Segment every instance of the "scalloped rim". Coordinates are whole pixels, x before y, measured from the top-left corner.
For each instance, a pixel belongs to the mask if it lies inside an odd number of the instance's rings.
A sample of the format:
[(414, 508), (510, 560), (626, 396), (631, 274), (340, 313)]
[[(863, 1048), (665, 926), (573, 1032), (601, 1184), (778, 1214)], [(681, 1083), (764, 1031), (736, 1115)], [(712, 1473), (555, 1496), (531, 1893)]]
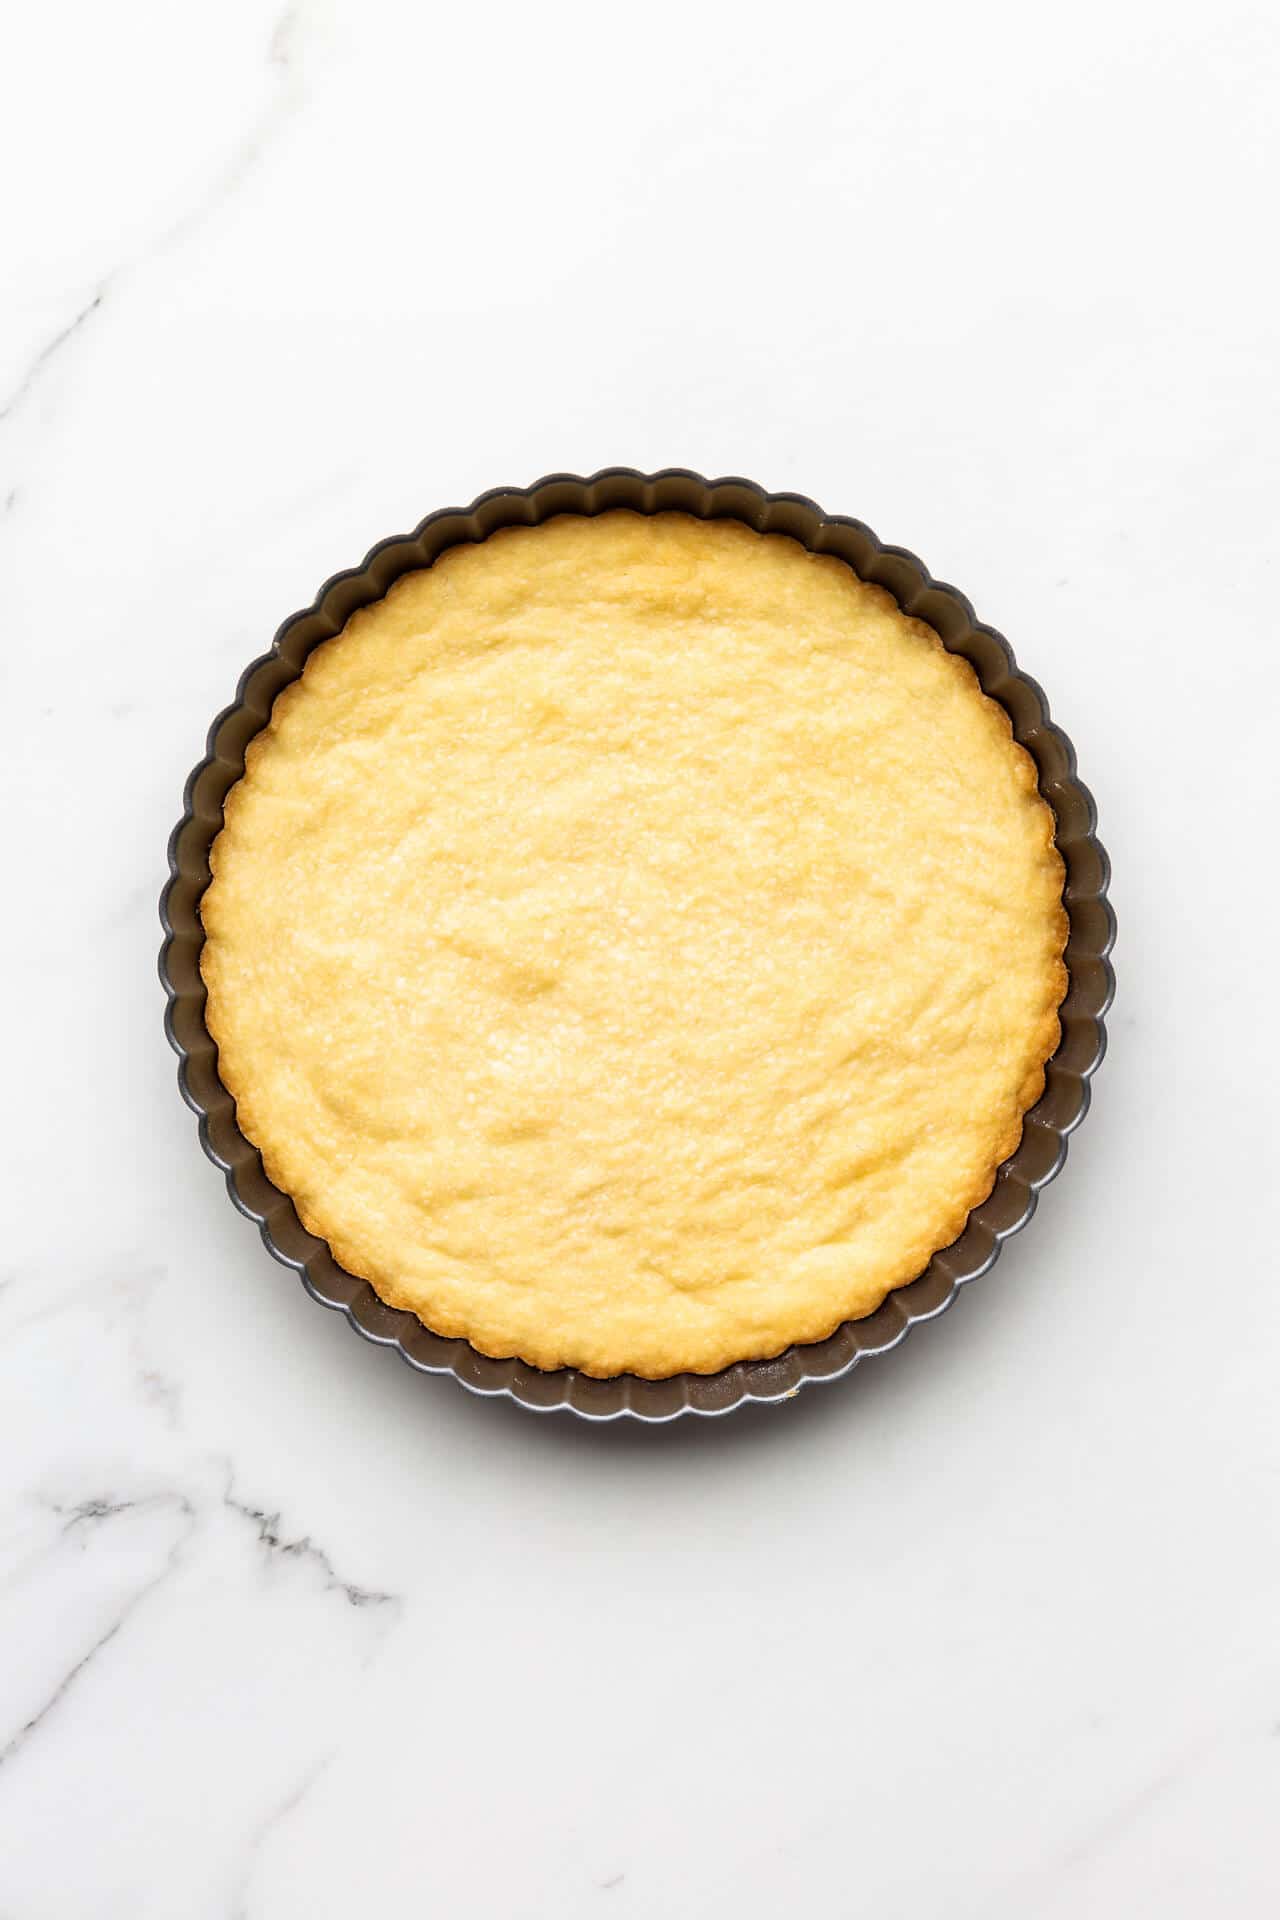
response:
[[(415, 1371), (451, 1375), (478, 1396), (505, 1396), (536, 1412), (570, 1411), (594, 1423), (632, 1417), (657, 1424), (691, 1413), (714, 1418), (749, 1402), (776, 1404), (808, 1384), (845, 1378), (864, 1359), (896, 1348), (912, 1326), (945, 1312), (961, 1287), (991, 1268), (1004, 1241), (1030, 1221), (1040, 1192), (1065, 1164), (1068, 1138), (1089, 1110), (1090, 1082), (1105, 1054), (1105, 1016), (1113, 998), (1115, 920), (1107, 895), (1111, 866), (1097, 835), (1093, 796), (1078, 778), (1073, 744), (1051, 721), (1044, 693), (1018, 666), (1004, 636), (979, 622), (967, 597), (932, 576), (913, 552), (881, 542), (862, 521), (826, 514), (805, 495), (769, 492), (738, 476), (709, 481), (685, 468), (648, 473), (614, 466), (587, 477), (553, 472), (526, 488), (491, 488), (465, 508), (443, 508), (427, 516), (413, 532), (375, 543), (360, 565), (326, 579), (312, 604), (282, 622), (269, 650), (244, 669), (233, 702), (213, 720), (203, 757), (185, 783), (183, 812), (168, 842), (169, 878), (161, 897), (160, 977), (166, 993), (165, 1031), (179, 1059), (179, 1089), (198, 1119), (201, 1148), (224, 1175), (231, 1201), (256, 1225), (272, 1257), (297, 1272), (312, 1299), (343, 1314), (363, 1339), (394, 1348)], [(517, 1360), (491, 1360), (462, 1340), (436, 1336), (411, 1314), (385, 1305), (369, 1285), (342, 1270), (325, 1244), (303, 1230), (290, 1199), (268, 1182), (258, 1154), (236, 1126), (233, 1100), (217, 1076), (216, 1048), (205, 1027), (199, 907), (226, 794), (242, 773), (244, 749), (316, 644), (340, 631), (353, 609), (381, 597), (400, 574), (429, 564), (451, 545), (483, 539), (503, 525), (535, 525), (559, 512), (594, 514), (616, 507), (736, 518), (757, 530), (789, 533), (811, 549), (837, 554), (861, 576), (885, 586), (903, 608), (933, 626), (948, 647), (970, 659), (985, 691), (1009, 712), (1014, 734), (1038, 765), (1040, 790), (1054, 811), (1067, 877), (1064, 895), (1070, 921), (1061, 1043), (1046, 1068), (1046, 1092), (1026, 1116), (1019, 1149), (999, 1168), (991, 1196), (972, 1211), (961, 1235), (868, 1318), (846, 1323), (825, 1341), (790, 1348), (773, 1360), (740, 1362), (711, 1375), (683, 1374), (652, 1382), (630, 1374), (598, 1381), (569, 1368), (543, 1372)]]

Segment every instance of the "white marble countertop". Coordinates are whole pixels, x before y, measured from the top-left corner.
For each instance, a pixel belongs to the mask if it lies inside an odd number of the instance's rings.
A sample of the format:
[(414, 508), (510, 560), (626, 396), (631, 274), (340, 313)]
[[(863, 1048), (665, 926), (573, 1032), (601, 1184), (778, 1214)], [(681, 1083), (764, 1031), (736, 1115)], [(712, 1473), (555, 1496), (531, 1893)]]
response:
[[(1277, 275), (1273, 242), (1277, 20), (1268, 5), (907, 6), (769, 14), (717, 7), (433, 9), (383, 3), (27, 9), (7, 37), (0, 384), (5, 960), (0, 1379), (0, 1915), (9, 1920), (298, 1920), (877, 1915), (880, 1920), (1270, 1917), (1280, 1888), (1280, 1303), (1269, 1179), (1275, 1166)], [(360, 1342), (269, 1260), (200, 1155), (163, 1037), (155, 961), (165, 840), (209, 720), (282, 618), (377, 538), (492, 484), (617, 462), (735, 472), (808, 493), (918, 551), (1008, 634), (1077, 742), (1114, 860), (1120, 991), (1093, 1111), (1033, 1226), (949, 1315), (840, 1386), (724, 1422), (602, 1432), (477, 1401)]]

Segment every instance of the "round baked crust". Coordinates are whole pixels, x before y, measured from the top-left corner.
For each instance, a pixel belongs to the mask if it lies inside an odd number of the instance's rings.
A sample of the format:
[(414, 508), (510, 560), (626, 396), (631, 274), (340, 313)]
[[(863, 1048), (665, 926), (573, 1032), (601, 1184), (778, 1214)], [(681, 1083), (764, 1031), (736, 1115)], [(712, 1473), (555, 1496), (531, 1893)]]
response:
[(202, 905), (207, 1019), (240, 1126), (307, 1226), (388, 1302), (495, 1357), (656, 1378), (772, 1355), (869, 1313), (958, 1234), (1016, 1144), (1058, 1038), (1066, 923), (1052, 817), (1002, 709), (982, 695), (969, 665), (840, 562), (735, 523), (619, 512), (503, 531), (404, 578), (314, 653), (250, 748), (210, 856), (214, 878)]

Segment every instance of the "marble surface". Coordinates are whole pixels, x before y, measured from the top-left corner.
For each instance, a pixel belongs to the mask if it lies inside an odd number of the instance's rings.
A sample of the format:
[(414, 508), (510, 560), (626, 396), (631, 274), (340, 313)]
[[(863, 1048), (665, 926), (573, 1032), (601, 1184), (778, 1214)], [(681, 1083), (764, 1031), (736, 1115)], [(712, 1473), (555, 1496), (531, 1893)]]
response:
[[(875, 1914), (889, 1920), (1273, 1915), (1280, 1886), (1280, 1309), (1270, 1182), (1275, 1161), (1277, 274), (1272, 243), (1278, 27), (1266, 4), (915, 7), (426, 9), (385, 3), (90, 8), (26, 9), (7, 35), (0, 380), (5, 1092), (0, 1312), (0, 1913), (7, 1920), (334, 1920), (338, 1917)], [(722, 1423), (590, 1432), (418, 1378), (310, 1303), (228, 1204), (177, 1096), (154, 965), (164, 842), (208, 721), (282, 617), (379, 537), (488, 485), (616, 462), (734, 471), (809, 493), (919, 551), (1008, 633), (1078, 743), (1114, 861), (1120, 991), (1094, 1109), (1033, 1226), (950, 1314), (841, 1386)]]

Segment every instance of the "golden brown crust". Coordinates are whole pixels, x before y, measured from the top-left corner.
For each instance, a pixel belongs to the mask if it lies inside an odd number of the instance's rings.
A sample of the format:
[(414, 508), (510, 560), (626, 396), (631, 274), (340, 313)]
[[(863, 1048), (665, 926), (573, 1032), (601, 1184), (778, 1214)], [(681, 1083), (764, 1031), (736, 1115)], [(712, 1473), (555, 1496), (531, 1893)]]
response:
[(653, 1378), (769, 1356), (869, 1313), (957, 1236), (1017, 1143), (1059, 1037), (1066, 934), (1062, 864), (1032, 763), (967, 663), (838, 562), (732, 524), (612, 514), (503, 533), (406, 578), (317, 652), (279, 698), (228, 799), (203, 908), (209, 1025), (243, 1130), (306, 1226), (385, 1299), (493, 1357)]

